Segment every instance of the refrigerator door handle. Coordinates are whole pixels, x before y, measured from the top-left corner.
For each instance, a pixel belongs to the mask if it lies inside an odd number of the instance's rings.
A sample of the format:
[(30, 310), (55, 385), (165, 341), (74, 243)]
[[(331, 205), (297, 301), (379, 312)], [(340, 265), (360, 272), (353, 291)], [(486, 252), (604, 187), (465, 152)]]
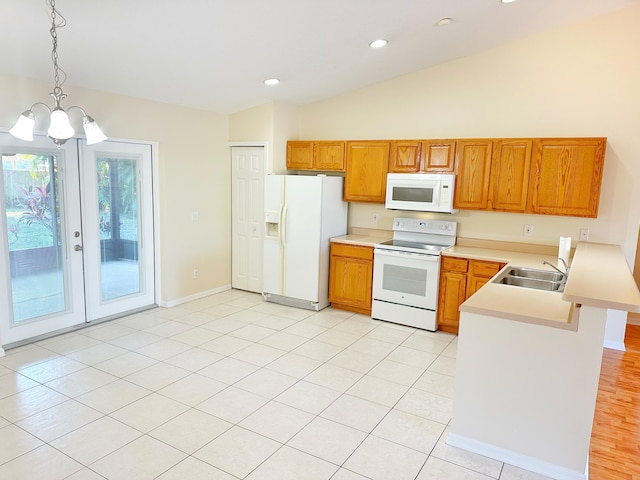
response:
[(286, 245), (286, 217), (288, 205), (289, 204), (285, 203), (282, 208), (281, 227), (281, 243), (284, 248)]
[(283, 214), (284, 204), (281, 204), (279, 208), (278, 227), (278, 240), (281, 245), (282, 243), (282, 238), (283, 218)]

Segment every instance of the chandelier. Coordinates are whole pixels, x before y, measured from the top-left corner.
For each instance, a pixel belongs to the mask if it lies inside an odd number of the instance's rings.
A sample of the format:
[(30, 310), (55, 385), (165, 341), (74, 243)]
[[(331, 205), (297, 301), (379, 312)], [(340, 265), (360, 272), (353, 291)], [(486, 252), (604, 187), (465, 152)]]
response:
[(51, 25), (50, 32), (52, 40), (52, 52), (51, 56), (54, 69), (54, 88), (50, 94), (55, 104), (53, 108), (42, 102), (37, 102), (21, 114), (16, 123), (9, 131), (13, 136), (26, 141), (33, 141), (33, 132), (35, 124), (34, 107), (39, 106), (43, 107), (50, 113), (50, 123), (47, 133), (49, 138), (59, 147), (64, 144), (67, 140), (75, 135), (75, 131), (71, 125), (67, 112), (77, 108), (82, 114), (82, 124), (86, 137), (86, 141), (88, 145), (99, 143), (107, 138), (93, 118), (88, 115), (80, 106), (69, 106), (66, 111), (61, 106), (61, 101), (68, 96), (63, 92), (62, 87), (66, 79), (66, 73), (58, 66), (57, 37), (57, 29), (66, 26), (66, 20), (56, 9), (54, 0), (48, 0), (48, 5), (51, 11)]

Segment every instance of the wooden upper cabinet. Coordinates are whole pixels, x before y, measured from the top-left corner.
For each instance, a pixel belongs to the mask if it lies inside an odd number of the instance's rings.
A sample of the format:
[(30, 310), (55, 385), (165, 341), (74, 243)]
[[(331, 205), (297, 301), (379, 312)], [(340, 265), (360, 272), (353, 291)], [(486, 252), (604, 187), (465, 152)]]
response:
[(389, 164), (389, 172), (400, 173), (414, 173), (420, 171), (421, 147), (422, 142), (418, 141), (392, 141), (391, 146)]
[(390, 147), (390, 141), (356, 141), (347, 143), (344, 200), (349, 201), (379, 203), (385, 203), (386, 187), (386, 177), (388, 170)]
[(345, 165), (345, 146), (346, 142), (342, 141), (322, 141), (318, 142), (314, 142), (314, 169), (319, 170), (329, 170), (344, 171)]
[(491, 169), (491, 180), (489, 202), (489, 207), (493, 210), (515, 212), (525, 212), (527, 205), (527, 196), (531, 161), (532, 139), (499, 139), (494, 141)]
[(489, 140), (461, 140), (456, 142), (456, 160), (455, 164), (456, 182), (454, 200), (454, 208), (461, 209), (487, 209), (490, 179), (490, 171), (493, 141)]
[(289, 170), (308, 170), (331, 171), (344, 171), (345, 147), (346, 142), (342, 141), (287, 141), (287, 147), (286, 168)]
[(420, 171), (425, 172), (453, 172), (455, 160), (456, 140), (429, 140), (422, 142), (421, 149), (421, 154)]
[(305, 170), (313, 168), (313, 142), (307, 141), (287, 141), (286, 169), (297, 170)]
[(389, 164), (389, 172), (400, 173), (435, 172), (454, 172), (456, 140), (404, 140), (391, 142), (391, 150)]
[(454, 172), (456, 176), (454, 208), (464, 210), (480, 210), (557, 215), (596, 218), (598, 212), (607, 138), (594, 138), (494, 139), (358, 141), (287, 141), (287, 170), (345, 171), (344, 201), (384, 203), (386, 191), (386, 177), (388, 172), (409, 173), (438, 172)]
[(534, 141), (532, 168), (529, 187), (529, 206), (532, 213), (589, 217), (597, 217), (606, 145), (606, 138), (577, 138), (575, 139), (542, 139)]

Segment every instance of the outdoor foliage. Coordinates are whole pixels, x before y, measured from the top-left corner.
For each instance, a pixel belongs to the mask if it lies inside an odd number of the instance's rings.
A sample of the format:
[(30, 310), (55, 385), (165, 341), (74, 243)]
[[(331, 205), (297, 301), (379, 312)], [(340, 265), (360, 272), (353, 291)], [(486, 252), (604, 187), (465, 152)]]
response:
[[(28, 165), (28, 170), (35, 184), (16, 187), (12, 201), (14, 208), (7, 211), (8, 240), (11, 250), (52, 246), (57, 242), (59, 226), (57, 220), (57, 200), (51, 191), (51, 179), (55, 177), (56, 165), (53, 157), (37, 155), (22, 155), (19, 162)], [(37, 185), (41, 182), (45, 186)]]

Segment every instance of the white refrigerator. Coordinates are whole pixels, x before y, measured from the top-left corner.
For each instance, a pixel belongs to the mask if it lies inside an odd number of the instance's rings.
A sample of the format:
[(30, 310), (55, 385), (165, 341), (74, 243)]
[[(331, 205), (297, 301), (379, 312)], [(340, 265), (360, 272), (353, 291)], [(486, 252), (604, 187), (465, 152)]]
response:
[(320, 310), (328, 305), (329, 251), (329, 238), (347, 234), (347, 203), (343, 201), (343, 178), (330, 176), (278, 175), (265, 175), (264, 188), (265, 226), (263, 296), (268, 301), (313, 310)]

